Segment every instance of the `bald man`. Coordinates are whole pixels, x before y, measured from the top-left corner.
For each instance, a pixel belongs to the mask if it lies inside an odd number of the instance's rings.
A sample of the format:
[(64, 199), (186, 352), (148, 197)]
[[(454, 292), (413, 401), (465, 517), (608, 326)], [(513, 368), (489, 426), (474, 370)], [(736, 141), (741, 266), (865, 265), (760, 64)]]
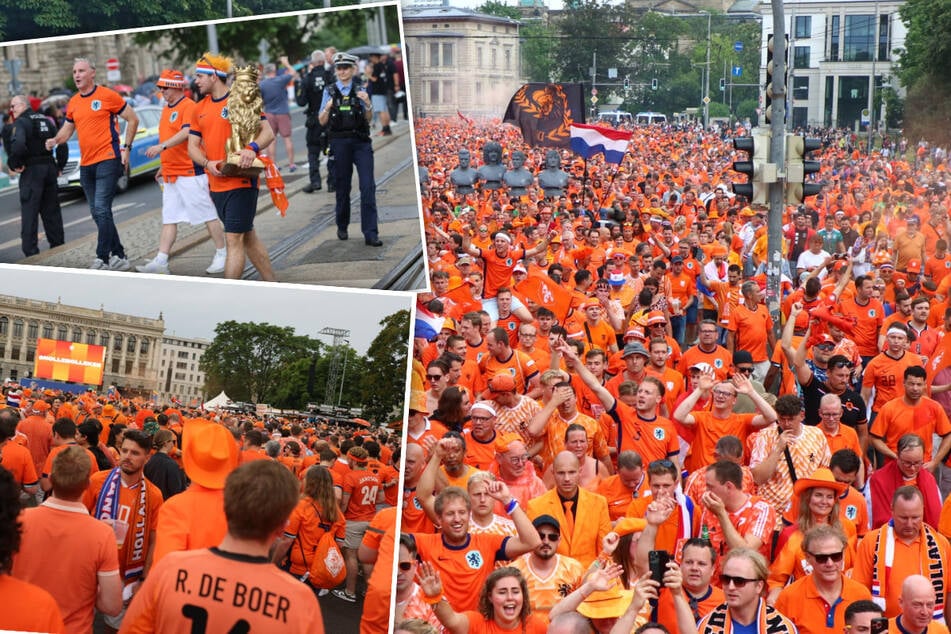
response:
[(948, 634), (949, 630), (942, 622), (933, 620), (936, 600), (936, 592), (930, 580), (921, 575), (911, 575), (905, 579), (902, 585), (899, 601), (901, 613), (893, 619), (889, 620), (889, 632), (910, 634), (939, 633)]
[(528, 514), (531, 519), (547, 514), (557, 519), (561, 527), (561, 541), (558, 548), (558, 553), (574, 557), (587, 568), (598, 555), (603, 537), (612, 530), (606, 497), (579, 487), (580, 473), (580, 461), (571, 452), (563, 451), (556, 455), (553, 464), (555, 488), (529, 501)]

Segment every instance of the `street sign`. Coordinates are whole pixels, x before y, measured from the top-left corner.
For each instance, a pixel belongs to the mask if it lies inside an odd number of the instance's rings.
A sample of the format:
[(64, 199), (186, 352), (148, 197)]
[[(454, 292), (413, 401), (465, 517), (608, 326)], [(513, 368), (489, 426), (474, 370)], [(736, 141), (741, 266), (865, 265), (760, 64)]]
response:
[(596, 96), (598, 93), (597, 89), (596, 88), (592, 88), (591, 90), (591, 94), (592, 96)]
[(598, 102), (598, 98), (596, 96), (592, 96), (591, 98), (591, 102), (592, 104), (596, 104)]
[(708, 105), (711, 101), (711, 99), (707, 96), (705, 96), (702, 101), (703, 101), (704, 105)]
[(737, 77), (741, 77), (742, 75), (742, 66), (738, 66), (734, 65), (736, 66), (732, 66), (732, 76)]
[(119, 59), (115, 58), (110, 58), (106, 60), (106, 70), (111, 71), (113, 70), (118, 71), (120, 67)]
[(107, 70), (106, 77), (107, 81), (112, 82), (116, 82), (120, 81), (121, 77), (120, 71), (116, 70)]
[(744, 50), (744, 46), (742, 41), (736, 41), (733, 46), (735, 52), (741, 52)]
[(613, 68), (608, 68), (608, 78), (611, 79), (616, 79), (618, 75), (617, 68), (615, 67), (611, 67)]
[(116, 58), (108, 58), (105, 64), (107, 72), (107, 81), (116, 82), (121, 79), (120, 66), (120, 61)]

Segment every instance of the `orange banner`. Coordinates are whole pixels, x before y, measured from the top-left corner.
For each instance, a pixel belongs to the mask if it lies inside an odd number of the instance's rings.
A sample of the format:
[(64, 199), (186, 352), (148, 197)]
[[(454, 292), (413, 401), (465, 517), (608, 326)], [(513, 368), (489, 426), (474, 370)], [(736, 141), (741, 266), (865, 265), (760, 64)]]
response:
[(105, 348), (102, 346), (47, 339), (38, 339), (35, 359), (34, 374), (36, 378), (101, 386), (103, 379)]

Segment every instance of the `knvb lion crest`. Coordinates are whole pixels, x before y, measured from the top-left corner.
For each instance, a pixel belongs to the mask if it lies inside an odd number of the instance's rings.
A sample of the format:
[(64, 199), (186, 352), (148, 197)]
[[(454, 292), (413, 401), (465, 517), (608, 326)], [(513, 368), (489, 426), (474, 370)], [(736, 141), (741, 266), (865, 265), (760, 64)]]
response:
[(573, 121), (583, 121), (583, 109), (580, 85), (569, 84), (539, 83), (530, 83), (522, 86), (512, 98), (505, 113), (504, 120), (515, 124), (520, 127), (524, 140), (532, 146), (567, 147), (570, 142), (570, 126)]

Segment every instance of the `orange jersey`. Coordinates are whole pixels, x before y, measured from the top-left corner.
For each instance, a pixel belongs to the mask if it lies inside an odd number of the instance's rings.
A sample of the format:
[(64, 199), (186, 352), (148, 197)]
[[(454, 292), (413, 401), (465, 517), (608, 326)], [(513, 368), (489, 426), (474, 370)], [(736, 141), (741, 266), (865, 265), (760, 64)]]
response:
[(904, 386), (903, 379), (905, 368), (913, 366), (924, 366), (924, 362), (919, 355), (909, 352), (904, 352), (897, 360), (885, 353), (878, 354), (866, 365), (862, 380), (862, 388), (875, 388), (875, 393), (872, 411), (878, 413), (887, 402), (904, 395)]
[(9, 442), (2, 445), (2, 450), (0, 450), (0, 466), (10, 472), (18, 485), (33, 485), (38, 482), (38, 478), (33, 461), (33, 457), (28, 449), (20, 445)]
[(684, 462), (684, 468), (691, 473), (715, 462), (714, 455), (714, 450), (717, 440), (726, 435), (732, 435), (738, 437), (745, 447), (747, 438), (754, 430), (752, 423), (755, 414), (731, 414), (725, 419), (716, 418), (711, 411), (695, 411), (691, 412), (696, 424), (689, 428), (694, 430), (695, 434), (690, 451)]
[(669, 419), (658, 415), (651, 419), (645, 419), (641, 417), (637, 410), (616, 399), (614, 408), (607, 413), (617, 424), (619, 438), (618, 442), (619, 452), (632, 450), (640, 455), (644, 463), (648, 464), (653, 461), (674, 457), (679, 453), (679, 442), (676, 431)]
[[(725, 347), (716, 345), (712, 352), (704, 352), (699, 345), (694, 345), (683, 352), (681, 361), (678, 367), (683, 375), (687, 376), (692, 365), (703, 362), (709, 364), (714, 370), (718, 381), (722, 381), (727, 380), (732, 363), (732, 357), (729, 352)], [(668, 413), (673, 414), (672, 410)]]
[(598, 485), (596, 492), (606, 498), (611, 521), (613, 522), (625, 516), (625, 512), (632, 501), (644, 496), (649, 489), (647, 474), (643, 475), (637, 488), (633, 491), (624, 486), (619, 475), (613, 475), (602, 480)]
[(554, 557), (555, 568), (552, 572), (544, 576), (535, 572), (530, 563), (531, 553), (527, 553), (511, 562), (511, 566), (521, 571), (528, 587), (532, 610), (547, 615), (554, 606), (568, 594), (580, 586), (585, 571), (581, 564), (576, 559), (555, 553)]
[[(481, 613), (473, 611), (464, 612), (469, 624), (468, 634), (509, 634), (512, 630), (506, 629), (499, 626), (494, 620), (485, 618)], [(548, 619), (544, 616), (532, 613), (528, 617), (526, 623), (522, 626), (518, 627), (518, 631), (522, 634), (546, 634), (549, 623)]]
[[(770, 552), (772, 545), (772, 535), (776, 526), (776, 514), (773, 506), (766, 501), (755, 496), (751, 496), (739, 509), (729, 515), (730, 522), (742, 537), (754, 536), (761, 541), (759, 552), (770, 561)], [(723, 535), (723, 530), (717, 517), (707, 509), (701, 505), (701, 513), (694, 513), (694, 534), (700, 535), (705, 526), (708, 531), (710, 544), (719, 554), (717, 566), (719, 572), (720, 558), (728, 552), (729, 548)]]
[(387, 634), (389, 627), (392, 575), (397, 532), (395, 507), (382, 510), (373, 518), (363, 538), (361, 548), (376, 551), (376, 558), (371, 575), (367, 583), (367, 590), (360, 627), (361, 634)]
[(345, 512), (346, 519), (353, 521), (369, 521), (376, 513), (377, 498), (382, 486), (380, 475), (368, 470), (352, 470), (343, 478), (343, 492), (350, 496)]
[[(286, 537), (297, 540), (291, 547), (289, 553), (291, 574), (299, 577), (307, 571), (312, 563), (319, 540), (328, 531), (335, 535), (336, 539), (343, 540), (346, 535), (346, 520), (338, 507), (336, 521), (330, 522), (326, 517), (327, 513), (322, 513), (314, 499), (303, 497), (290, 515), (285, 532)], [(329, 525), (329, 529), (325, 530), (320, 524)]]
[(881, 438), (890, 449), (897, 452), (898, 441), (903, 435), (911, 433), (918, 435), (924, 441), (924, 457), (926, 461), (932, 459), (933, 435), (943, 436), (951, 432), (951, 424), (942, 406), (938, 402), (923, 396), (915, 406), (909, 406), (901, 396), (884, 403), (869, 430), (869, 434)]
[(91, 92), (85, 95), (78, 93), (72, 96), (66, 107), (66, 120), (75, 126), (81, 153), (81, 165), (86, 166), (109, 160), (118, 159), (120, 155), (120, 147), (118, 117), (128, 106), (122, 96), (113, 90), (103, 86), (95, 86)]
[(0, 578), (0, 596), (4, 596), (5, 608), (0, 617), (0, 629), (7, 631), (38, 632), (63, 632), (65, 627), (59, 607), (51, 594), (39, 586), (19, 580), (7, 574), (2, 574)]
[(452, 579), (451, 584), (444, 584), (444, 593), (451, 606), (457, 611), (475, 608), (486, 578), (495, 567), (496, 561), (504, 559), (504, 547), (509, 538), (491, 534), (470, 534), (464, 545), (457, 547), (448, 547), (440, 534), (415, 534), (420, 560), (431, 562), (439, 571), (443, 579)]
[[(43, 466), (41, 476), (48, 478), (52, 470), (52, 464), (55, 457), (59, 452), (76, 443), (63, 444), (52, 448), (49, 453)], [(90, 476), (98, 471), (98, 463), (94, 454), (86, 448), (85, 450), (87, 455), (90, 460), (91, 465), (90, 472)]]
[(503, 258), (498, 255), (494, 248), (480, 249), (480, 256), (483, 262), (484, 287), (483, 300), (495, 297), (499, 288), (510, 285), (513, 270), (519, 260), (525, 257), (525, 249), (521, 247), (511, 247)]
[(515, 382), (515, 388), (518, 393), (523, 394), (527, 392), (528, 385), (532, 378), (538, 374), (538, 369), (533, 359), (525, 353), (513, 348), (510, 357), (503, 361), (499, 361), (493, 355), (485, 354), (479, 363), (480, 372), (486, 382), (496, 375), (504, 373), (511, 375)]
[(754, 362), (760, 362), (768, 360), (767, 347), (768, 338), (767, 333), (771, 331), (773, 324), (768, 308), (761, 303), (753, 312), (744, 305), (737, 305), (730, 315), (730, 321), (728, 329), (734, 331), (734, 350), (745, 350), (750, 352)]
[(229, 632), (238, 626), (250, 632), (267, 631), (323, 633), (323, 623), (319, 605), (311, 589), (275, 566), (265, 557), (256, 557), (225, 552), (213, 549), (172, 553), (154, 566), (126, 612), (120, 631), (124, 633), (179, 632), (198, 631), (209, 632)]
[(840, 311), (847, 316), (854, 316), (857, 320), (853, 327), (851, 339), (856, 343), (860, 356), (873, 356), (879, 353), (877, 342), (880, 330), (884, 321), (885, 313), (883, 305), (878, 300), (870, 299), (863, 305), (856, 303), (855, 298), (841, 299), (839, 306)]
[[(191, 119), (192, 112), (196, 103), (186, 96), (182, 96), (175, 104), (167, 104), (163, 109), (159, 124), (159, 139), (163, 142), (168, 140), (186, 126)], [(185, 142), (164, 150), (160, 153), (162, 175), (166, 182), (174, 181), (176, 176), (192, 176), (196, 174), (196, 167), (188, 153), (188, 143), (186, 138)]]
[[(818, 591), (813, 576), (809, 575), (783, 589), (776, 601), (775, 608), (793, 621), (801, 632), (808, 634), (826, 632), (846, 632), (845, 609), (830, 606)], [(867, 587), (847, 577), (843, 577), (839, 602), (846, 606), (857, 600), (871, 599), (871, 593)]]
[(169, 498), (159, 509), (156, 530), (156, 542), (153, 554), (153, 565), (170, 552), (208, 548), (219, 544), (228, 531), (224, 509), (224, 495), (222, 489), (209, 489), (193, 482), (185, 491)]
[[(227, 117), (228, 93), (217, 100), (208, 95), (196, 104), (192, 112), (192, 117), (189, 122), (190, 134), (200, 138), (205, 155), (209, 160), (214, 161), (226, 159), (225, 143), (231, 136), (231, 124)], [(216, 176), (208, 173), (209, 189), (214, 192), (230, 191), (235, 189), (256, 187), (257, 180), (248, 178)], [(266, 123), (262, 113), (261, 121)]]

